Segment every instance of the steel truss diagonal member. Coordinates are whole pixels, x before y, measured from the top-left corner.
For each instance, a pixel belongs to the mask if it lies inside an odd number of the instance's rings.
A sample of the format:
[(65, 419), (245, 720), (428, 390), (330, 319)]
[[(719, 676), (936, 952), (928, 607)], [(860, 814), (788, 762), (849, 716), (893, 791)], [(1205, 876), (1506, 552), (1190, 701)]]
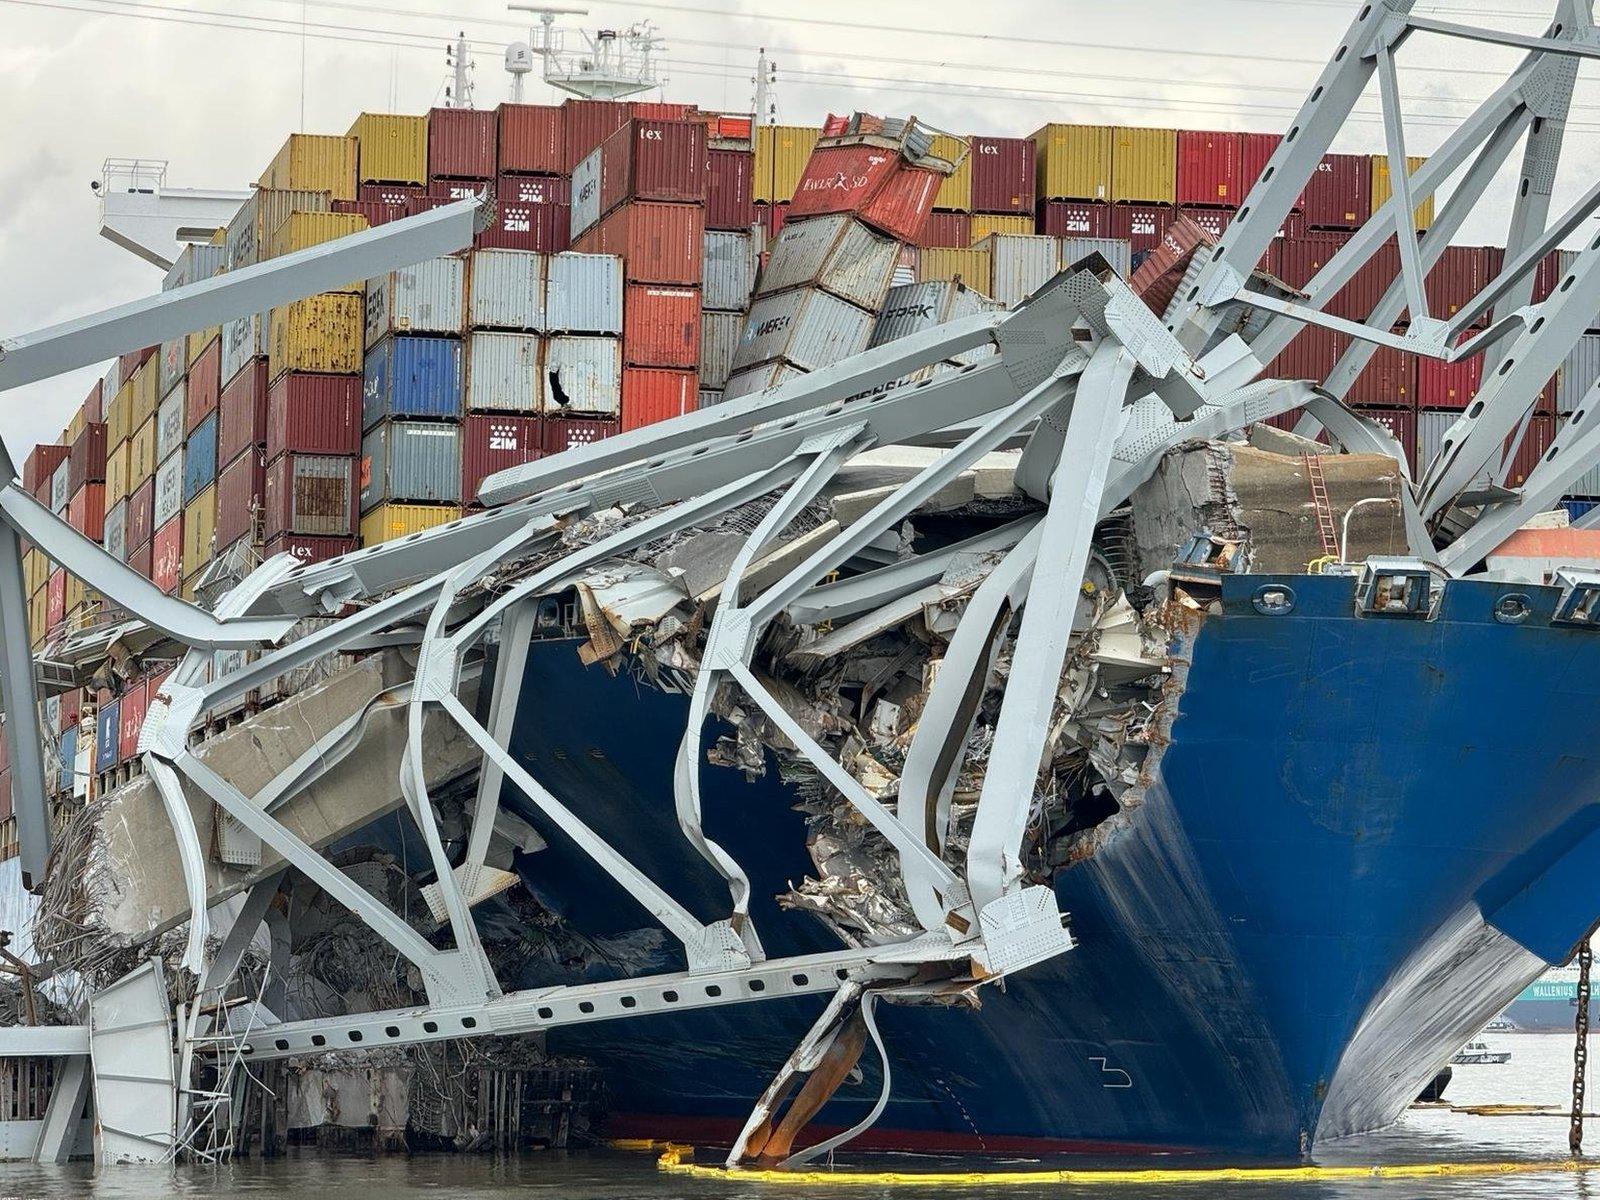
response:
[(745, 661), (749, 645), (729, 647), (730, 629), (742, 632), (746, 625), (742, 593), (744, 575), (757, 554), (764, 550), (822, 490), (848, 458), (866, 447), (863, 428), (836, 432), (802, 448), (802, 456), (812, 460), (798, 479), (785, 490), (744, 543), (725, 575), (717, 610), (707, 635), (674, 770), (674, 801), (678, 823), (686, 839), (727, 882), (733, 903), (731, 922), (754, 962), (766, 957), (750, 915), (750, 879), (736, 860), (704, 831), (700, 781), (702, 736), (713, 698), (728, 673), (719, 664), (729, 656)]
[(1094, 530), (1098, 518), (1119, 420), (1136, 364), (1133, 354), (1110, 338), (1098, 346), (1078, 385), (1040, 534), (1038, 553), (1022, 610), (1022, 620), (978, 805), (967, 857), (967, 880), (978, 910), (1016, 891), (1022, 876), (1020, 848), (1033, 801)]

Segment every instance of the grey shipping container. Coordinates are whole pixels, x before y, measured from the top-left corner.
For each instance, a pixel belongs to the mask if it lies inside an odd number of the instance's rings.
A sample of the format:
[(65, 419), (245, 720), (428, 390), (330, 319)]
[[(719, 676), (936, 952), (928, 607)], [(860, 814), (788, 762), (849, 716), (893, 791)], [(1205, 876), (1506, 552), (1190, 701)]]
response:
[(701, 388), (698, 395), (698, 407), (702, 410), (723, 402), (724, 394), (721, 390)]
[(560, 336), (548, 339), (544, 353), (544, 406), (547, 413), (595, 414), (613, 416), (620, 412), (622, 367), (621, 343), (617, 339), (602, 337)]
[(900, 243), (884, 236), (847, 214), (837, 214), (787, 222), (770, 244), (770, 256), (757, 281), (755, 294), (758, 298), (801, 287), (814, 286), (861, 307), (876, 311), (891, 285), (901, 249)]
[(460, 503), (461, 447), (459, 426), (438, 423), (384, 420), (362, 438), (361, 509), (363, 513), (387, 501), (439, 504)]
[(1005, 234), (991, 234), (974, 244), (974, 249), (988, 251), (992, 268), (992, 296), (1008, 306), (1014, 306), (1029, 296), (1058, 272), (1061, 252), (1058, 239), (1045, 235)]
[(125, 501), (119, 501), (106, 512), (104, 520), (102, 543), (108, 553), (119, 562), (127, 562), (126, 526), (127, 506)]
[(70, 478), (71, 465), (69, 460), (63, 460), (56, 469), (51, 478), (51, 510), (58, 515), (65, 515), (72, 493)]
[(734, 400), (801, 377), (807, 373), (784, 362), (764, 364), (738, 373), (730, 378), (723, 392), (724, 400)]
[(622, 327), (623, 295), (623, 267), (621, 257), (564, 252), (549, 257), (546, 299), (546, 326), (551, 332), (564, 333), (621, 335)]
[(331, 206), (330, 193), (321, 190), (258, 189), (241, 207), (229, 223), (225, 236), (228, 269), (232, 270), (259, 262), (271, 234), (290, 212), (327, 212)]
[(761, 363), (781, 361), (807, 371), (835, 363), (866, 348), (872, 334), (874, 315), (818, 288), (804, 287), (759, 298), (753, 303), (732, 364), (736, 373)]
[(366, 344), (369, 348), (388, 333), (423, 333), (460, 334), (465, 328), (466, 263), (460, 257), (447, 256), (422, 261), (368, 281), (366, 287)]
[(599, 220), (601, 215), (601, 186), (602, 156), (600, 148), (596, 148), (572, 169), (571, 184), (570, 237), (575, 239)]
[(156, 455), (158, 461), (165, 459), (183, 445), (185, 434), (186, 381), (180, 381), (180, 385), (160, 403), (157, 412), (156, 441)]
[(1060, 239), (1060, 267), (1065, 268), (1093, 253), (1099, 253), (1125, 281), (1131, 274), (1131, 243), (1124, 238), (1064, 237)]
[(542, 406), (544, 391), (540, 365), (541, 339), (535, 334), (479, 331), (467, 343), (466, 407), (469, 411), (537, 414)]
[(704, 236), (702, 307), (707, 310), (726, 312), (742, 312), (747, 308), (754, 289), (758, 266), (753, 236), (748, 233), (708, 230)]
[[(891, 290), (877, 319), (870, 344), (875, 347), (897, 339), (922, 332), (953, 320), (1003, 308), (998, 302), (956, 280), (937, 280), (900, 286)], [(950, 360), (956, 367), (978, 361), (996, 352), (991, 345), (964, 352)], [(937, 373), (931, 366), (905, 377), (911, 381), (934, 377)]]
[(269, 316), (264, 313), (228, 321), (222, 326), (221, 381), (224, 386), (240, 373), (253, 357), (266, 355), (268, 351)]
[(701, 387), (709, 389), (719, 389), (725, 384), (731, 372), (733, 360), (744, 326), (744, 318), (740, 313), (704, 311), (701, 315), (701, 327), (699, 374)]
[[(1600, 498), (1600, 462), (1588, 469), (1568, 486), (1566, 495), (1589, 498)], [(1556, 417), (1557, 434), (1561, 433), (1566, 423), (1566, 414)]]
[(186, 335), (164, 341), (159, 348), (158, 377), (159, 395), (163, 397), (184, 380), (188, 364)]
[(1564, 416), (1575, 412), (1600, 375), (1600, 334), (1586, 334), (1580, 337), (1558, 371), (1556, 379), (1556, 411)]
[(154, 527), (158, 529), (173, 517), (179, 514), (183, 509), (184, 471), (185, 466), (182, 446), (158, 466), (155, 474)]
[(469, 274), (469, 325), (474, 329), (538, 332), (545, 330), (545, 299), (547, 272), (547, 255), (532, 251), (485, 248), (472, 253)]
[(226, 266), (226, 247), (206, 244), (190, 243), (183, 248), (174, 264), (167, 272), (163, 281), (163, 290), (170, 290), (213, 277)]

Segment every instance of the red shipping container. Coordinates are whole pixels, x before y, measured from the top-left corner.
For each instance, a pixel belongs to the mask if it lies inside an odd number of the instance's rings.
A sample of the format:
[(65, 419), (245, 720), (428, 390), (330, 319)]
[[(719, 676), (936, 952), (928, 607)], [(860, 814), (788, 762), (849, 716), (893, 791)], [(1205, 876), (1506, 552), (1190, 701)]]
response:
[(572, 248), (580, 252), (616, 254), (623, 258), (625, 279), (631, 282), (691, 285), (699, 285), (703, 268), (704, 209), (699, 205), (640, 202), (623, 205), (582, 234)]
[(1225, 206), (1236, 209), (1242, 201), (1242, 137), (1239, 133), (1178, 130), (1177, 138), (1176, 200), (1179, 205)]
[(163, 591), (172, 595), (177, 594), (181, 582), (183, 549), (183, 518), (181, 514), (172, 518), (155, 531), (151, 546), (151, 580)]
[(312, 565), (356, 551), (359, 547), (359, 540), (353, 537), (345, 538), (293, 535), (280, 535), (266, 544), (264, 553), (267, 558), (282, 553), (288, 553), (303, 565)]
[[(353, 536), (357, 531), (361, 484), (356, 456), (306, 456), (294, 453), (287, 453), (269, 460), (263, 496), (263, 537), (268, 543), (286, 534), (312, 533), (317, 536), (336, 537)], [(298, 465), (304, 457), (314, 459), (309, 470), (301, 470)]]
[(708, 172), (706, 196), (706, 228), (715, 230), (748, 231), (758, 217), (752, 195), (754, 167), (754, 156), (752, 151), (722, 149), (708, 150)]
[(1159, 244), (1177, 214), (1174, 206), (1141, 204), (1118, 204), (1110, 206), (1109, 233), (1100, 235), (1129, 240), (1132, 253), (1152, 250)]
[(916, 239), (919, 246), (928, 247), (968, 248), (972, 242), (971, 234), (972, 216), (967, 213), (940, 211), (930, 213)]
[(492, 180), (497, 172), (497, 112), (464, 108), (432, 108), (428, 114), (427, 139), (428, 177), (479, 180)]
[(1352, 385), (1345, 398), (1351, 404), (1369, 406), (1403, 408), (1416, 406), (1417, 356), (1386, 346), (1378, 346), (1370, 357), (1366, 366)]
[(129, 552), (128, 565), (136, 574), (146, 579), (150, 579), (152, 575), (152, 565), (153, 547), (149, 541)]
[(762, 227), (768, 242), (775, 238), (782, 228), (788, 213), (789, 204), (757, 204), (757, 221)]
[(630, 284), (625, 288), (623, 350), (625, 363), (633, 366), (690, 368), (698, 365), (701, 333), (699, 288), (663, 286), (652, 284)]
[(1446, 247), (1427, 277), (1425, 290), (1430, 316), (1443, 319), (1451, 318), (1470, 302), (1489, 280), (1486, 271), (1488, 259), (1484, 247), (1451, 245)]
[(220, 389), (221, 342), (219, 338), (211, 341), (189, 368), (185, 410), (185, 433), (191, 433), (218, 408)]
[(517, 204), (542, 204), (569, 205), (571, 198), (571, 178), (560, 176), (524, 176), (502, 175), (495, 188), (497, 197), (502, 203)]
[(929, 170), (912, 167), (901, 167), (859, 213), (860, 219), (901, 242), (911, 243), (931, 212), (934, 199), (945, 177)]
[(1309, 380), (1319, 384), (1326, 378), (1351, 342), (1348, 335), (1318, 326), (1306, 326), (1295, 337), (1280, 355), (1268, 367), (1265, 373), (1267, 377), (1291, 380)]
[(1178, 212), (1194, 221), (1215, 239), (1220, 239), (1233, 218), (1234, 209), (1210, 208), (1192, 205), (1179, 206)]
[(103, 423), (87, 424), (71, 446), (68, 457), (69, 465), (69, 487), (75, 491), (87, 483), (105, 481), (107, 452), (107, 426)]
[(1355, 229), (1365, 223), (1371, 212), (1371, 158), (1365, 155), (1331, 154), (1324, 156), (1308, 182), (1300, 201), (1309, 227)]
[(360, 452), (362, 428), (362, 378), (290, 372), (276, 379), (268, 390), (265, 461), (272, 462), (285, 453), (352, 455)]
[(1426, 409), (1443, 410), (1460, 410), (1465, 408), (1476, 395), (1481, 384), (1482, 354), (1478, 354), (1452, 363), (1429, 357), (1419, 357), (1418, 362), (1417, 394), (1419, 406)]
[(629, 366), (623, 370), (621, 401), (621, 428), (626, 431), (698, 410), (698, 372), (694, 370), (651, 369)]
[(229, 463), (248, 447), (265, 445), (267, 428), (268, 360), (262, 357), (254, 359), (222, 391), (219, 404), (218, 433), (218, 461)]
[(611, 134), (601, 146), (600, 209), (601, 216), (630, 201), (656, 201), (704, 204), (709, 173), (704, 124), (692, 121), (632, 120)]
[[(566, 250), (570, 243), (570, 206), (562, 204), (524, 204), (499, 202), (487, 228), (478, 234), (474, 242), (475, 247), (527, 250), (545, 253), (557, 253)], [(421, 203), (436, 204), (442, 202), (429, 200)]]
[(58, 731), (64, 733), (71, 728), (79, 724), (80, 719), (83, 693), (81, 689), (73, 689), (60, 694), (60, 719)]
[(414, 185), (387, 183), (363, 183), (358, 187), (356, 201), (347, 203), (374, 204), (401, 210), (400, 216), (405, 214), (413, 200), (425, 194), (425, 189), (419, 185)]
[(149, 688), (147, 680), (140, 680), (123, 692), (119, 704), (119, 759), (125, 762), (137, 757), (139, 737), (148, 711)]
[[(626, 102), (567, 98), (562, 107), (565, 134), (564, 161), (557, 171), (567, 175), (608, 137), (629, 120), (632, 114), (630, 105)], [(510, 171), (523, 169), (506, 165), (505, 170)]]
[(628, 106), (630, 118), (639, 119), (666, 120), (684, 120), (694, 118), (697, 114), (696, 106), (684, 103), (632, 101)]
[[(1398, 242), (1392, 237), (1365, 263), (1359, 268), (1349, 282), (1334, 296), (1327, 309), (1330, 314), (1354, 320), (1365, 321), (1383, 297), (1391, 284), (1399, 278), (1400, 266)], [(1404, 319), (1404, 309), (1399, 319)]]
[(1531, 302), (1540, 304), (1551, 295), (1560, 280), (1560, 250), (1551, 250), (1540, 262), (1535, 270)]
[(552, 417), (543, 421), (543, 450), (546, 455), (555, 454), (588, 445), (620, 432), (620, 423), (616, 420), (586, 418)]
[(496, 472), (537, 460), (543, 453), (543, 430), (540, 418), (475, 414), (467, 416), (462, 429), (462, 500), (468, 503), (475, 502), (481, 481)]
[(160, 346), (152, 346), (122, 354), (119, 359), (119, 372), (121, 379), (125, 381), (129, 379), (135, 370), (147, 360), (158, 352)]
[(331, 202), (331, 210), (336, 213), (360, 215), (367, 219), (369, 227), (376, 227), (411, 215), (410, 201), (406, 206), (395, 206), (376, 201), (358, 201), (336, 200)]
[(127, 545), (133, 549), (147, 546), (151, 543), (154, 533), (153, 514), (155, 482), (151, 479), (137, 487), (127, 502)]
[(1244, 133), (1239, 135), (1239, 205), (1248, 196), (1281, 142), (1283, 136), (1279, 134)]
[(1415, 408), (1401, 407), (1360, 407), (1358, 411), (1360, 416), (1383, 426), (1391, 433), (1400, 444), (1408, 467), (1415, 462), (1417, 450), (1417, 417)]
[(95, 380), (80, 409), (87, 423), (104, 422), (104, 377)]
[(24, 489), (38, 498), (41, 487), (47, 490), (42, 500), (48, 504), (49, 500), (48, 491), (57, 468), (70, 455), (70, 447), (64, 444), (37, 444), (24, 462), (23, 481)]
[[(1520, 487), (1549, 448), (1555, 434), (1554, 418), (1549, 415), (1536, 415), (1529, 421), (1521, 441), (1517, 444), (1511, 467), (1506, 476), (1505, 484), (1510, 487)], [(1507, 445), (1516, 436), (1514, 432), (1507, 440)]]
[(105, 483), (86, 483), (73, 494), (68, 503), (67, 515), (68, 523), (76, 530), (98, 543), (104, 539)]
[(230, 546), (241, 539), (254, 534), (265, 491), (265, 456), (260, 448), (251, 447), (229, 463), (218, 476), (216, 500), (215, 545), (220, 549)]
[(973, 212), (997, 214), (1033, 212), (1036, 181), (1036, 146), (1031, 138), (974, 137), (970, 138), (971, 176), (971, 206)]
[(559, 106), (503, 103), (497, 108), (499, 156), (499, 170), (503, 173), (536, 173), (558, 174), (569, 172), (572, 165), (566, 158), (566, 125), (563, 108)]
[(1327, 263), (1348, 241), (1348, 234), (1324, 231), (1308, 233), (1304, 238), (1283, 239), (1276, 256), (1277, 274), (1282, 281), (1297, 289), (1303, 289)]
[(418, 198), (455, 201), (479, 197), (486, 194), (492, 199), (498, 195), (495, 180), (431, 179), (425, 188), (419, 190), (409, 203), (414, 207)]
[(793, 217), (840, 213), (861, 213), (905, 163), (899, 152), (874, 145), (852, 144), (820, 145), (813, 151), (797, 184), (791, 206)]
[(66, 613), (65, 595), (66, 575), (64, 570), (57, 568), (50, 573), (47, 582), (47, 629), (56, 629), (64, 622)]

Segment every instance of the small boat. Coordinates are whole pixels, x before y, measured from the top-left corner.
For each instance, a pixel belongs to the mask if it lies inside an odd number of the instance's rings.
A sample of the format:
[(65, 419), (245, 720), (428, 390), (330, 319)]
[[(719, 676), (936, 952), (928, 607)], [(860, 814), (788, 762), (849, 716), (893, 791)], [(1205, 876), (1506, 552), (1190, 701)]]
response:
[(1484, 1032), (1491, 1033), (1499, 1033), (1516, 1032), (1519, 1028), (1510, 1020), (1499, 1018), (1488, 1023), (1485, 1027)]
[(1510, 1060), (1510, 1051), (1491, 1050), (1483, 1041), (1469, 1042), (1449, 1060), (1453, 1064), (1479, 1065), (1484, 1064), (1502, 1064)]

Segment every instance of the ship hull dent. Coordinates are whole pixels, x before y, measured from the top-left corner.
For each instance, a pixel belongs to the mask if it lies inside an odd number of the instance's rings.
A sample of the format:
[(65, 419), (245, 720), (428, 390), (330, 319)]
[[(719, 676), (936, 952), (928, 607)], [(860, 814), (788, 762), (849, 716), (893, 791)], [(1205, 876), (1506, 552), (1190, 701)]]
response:
[[(1569, 717), (1600, 685), (1600, 634), (1551, 626), (1554, 590), (1455, 581), (1434, 621), (1358, 618), (1349, 577), (1226, 577), (1222, 610), (1174, 644), (1176, 718), (1142, 795), (1090, 835), (1083, 855), (1055, 878), (1079, 948), (987, 990), (974, 1011), (884, 1005), (880, 1016), (896, 1079), (888, 1110), (860, 1145), (960, 1151), (1017, 1145), (1163, 1147), (1292, 1158), (1310, 1143), (1388, 1125), (1447, 1054), (1544, 967), (1537, 954), (1482, 918), (1478, 901), (1550, 872), (1557, 833), (1589, 818), (1600, 786), (1596, 749)], [(536, 777), (562, 763), (562, 792), (592, 814), (611, 813), (619, 849), (660, 857), (676, 836), (670, 785), (685, 702), (578, 663), (571, 642), (535, 644), (525, 696), (564, 697), (531, 707), (514, 740)], [(817, 1003), (778, 1002), (559, 1030), (551, 1044), (610, 1065), (615, 1110), (663, 1135), (736, 1126), (815, 1016)], [(759, 877), (757, 925), (772, 954), (818, 949), (821, 927), (808, 915), (779, 909), (769, 898), (808, 868), (788, 794), (772, 773), (752, 786), (733, 770), (704, 770), (708, 831)], [(644, 926), (630, 906), (590, 889), (556, 897), (574, 923), (604, 937)], [(1563, 928), (1600, 895), (1525, 912), (1526, 941), (1571, 944), (1584, 930)], [(817, 1127), (851, 1126), (876, 1098), (876, 1067), (823, 1110)], [(525, 878), (547, 896), (567, 877), (559, 841), (522, 861)], [(1495, 623), (1491, 607), (1507, 589), (1533, 594), (1533, 614), (1519, 627)], [(1297, 599), (1290, 613), (1257, 614), (1251, 599), (1264, 583), (1290, 585)], [(609, 760), (593, 788), (589, 763)], [(704, 904), (719, 898), (691, 881)]]

